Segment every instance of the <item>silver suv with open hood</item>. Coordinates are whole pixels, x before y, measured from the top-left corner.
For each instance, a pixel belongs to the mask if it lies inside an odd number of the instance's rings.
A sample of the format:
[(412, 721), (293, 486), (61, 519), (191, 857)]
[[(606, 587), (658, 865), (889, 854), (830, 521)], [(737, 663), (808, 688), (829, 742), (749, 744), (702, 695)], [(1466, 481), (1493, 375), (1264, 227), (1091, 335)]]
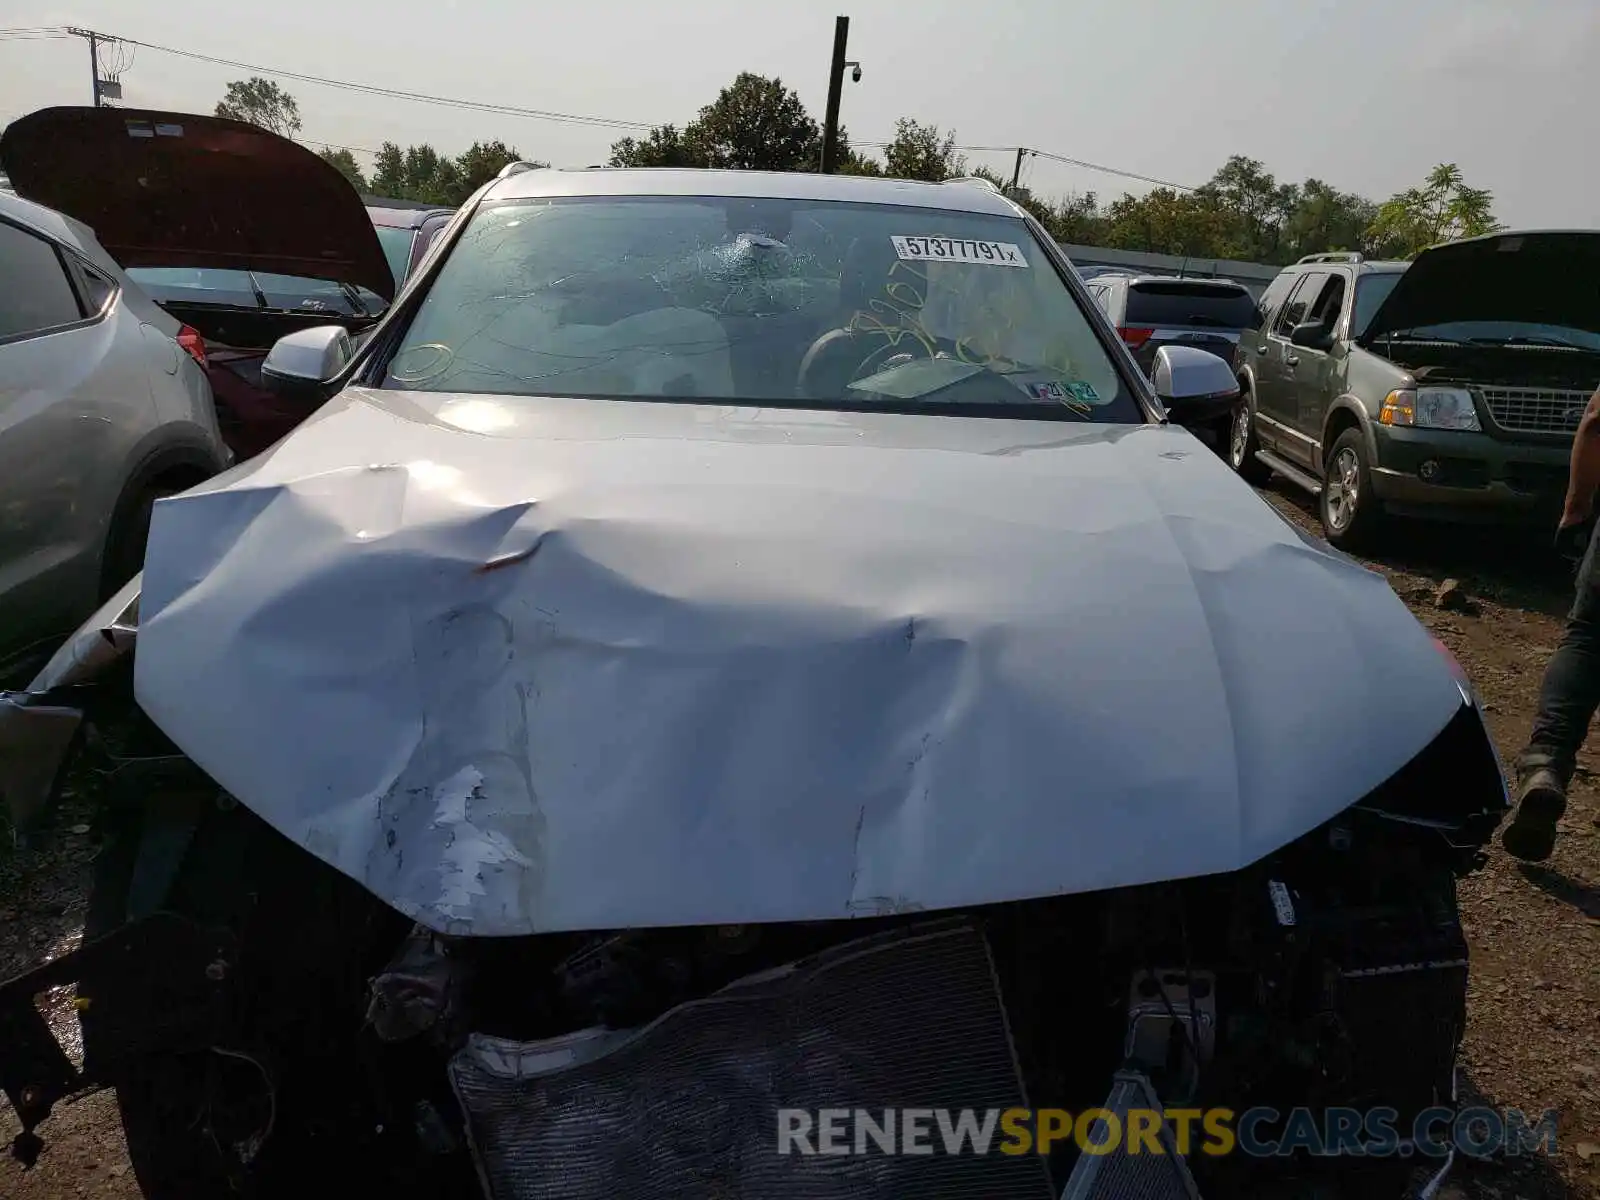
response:
[[(290, 334), (271, 351), (264, 377), (326, 404), (272, 451), (156, 508), (144, 573), (26, 691), (0, 702), (0, 781), (22, 817), (45, 807), (61, 753), (86, 720), (105, 730), (112, 792), (93, 923), (82, 949), (45, 970), (81, 988), (87, 1077), (66, 1066), (30, 1005), (40, 974), (0, 990), (0, 1079), (24, 1118), (24, 1154), (54, 1099), (89, 1081), (117, 1085), (136, 1170), (151, 1197), (246, 1179), (266, 1190), (527, 1198), (1109, 1196), (1153, 1165), (1138, 1153), (1082, 1153), (1104, 1136), (1044, 1137), (1061, 1112), (1104, 1106), (1132, 1121), (1159, 1108), (1389, 1113), (1354, 1132), (1363, 1154), (1215, 1154), (1156, 1116), (1154, 1197), (1301, 1194), (1312, 1175), (1367, 1195), (1446, 1166), (1467, 969), (1454, 895), (1507, 806), (1501, 775), (1468, 682), (1379, 577), (1293, 529), (1188, 433), (1165, 423), (1160, 403), (1227, 390), (1229, 365), (1194, 348), (1163, 347), (1147, 380), (1047, 233), (1012, 201), (985, 187), (750, 172), (513, 170), (474, 196), (370, 339), (356, 348), (339, 327)], [(1041, 1113), (1028, 1150), (893, 1151), (967, 1112), (982, 1127), (1010, 1109)], [(878, 1132), (836, 1154), (837, 1108), (870, 1115)]]

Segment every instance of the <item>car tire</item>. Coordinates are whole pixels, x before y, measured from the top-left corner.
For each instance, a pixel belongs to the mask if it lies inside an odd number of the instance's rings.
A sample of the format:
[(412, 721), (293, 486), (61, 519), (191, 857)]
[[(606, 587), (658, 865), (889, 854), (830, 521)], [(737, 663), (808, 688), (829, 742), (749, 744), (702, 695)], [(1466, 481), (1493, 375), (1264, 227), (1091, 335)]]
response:
[(1377, 543), (1382, 520), (1381, 506), (1373, 494), (1370, 469), (1362, 433), (1355, 427), (1342, 432), (1329, 449), (1324, 462), (1323, 485), (1319, 497), (1319, 513), (1327, 542), (1342, 550), (1351, 551), (1371, 550)]
[(154, 483), (142, 486), (122, 503), (114, 517), (104, 556), (99, 600), (102, 604), (142, 570), (154, 506), (158, 500), (180, 493), (185, 488), (169, 484)]
[[(149, 1050), (117, 1068), (113, 1079), (132, 1171), (146, 1200), (213, 1200), (218, 1196), (368, 1193), (402, 1198), (471, 1195), (457, 1178), (464, 1164), (451, 1159), (444, 1174), (409, 1151), (409, 1113), (388, 1111), (376, 1100), (361, 1037), (366, 980), (374, 969), (366, 938), (391, 946), (409, 923), (239, 807), (208, 802), (162, 908), (208, 928), (232, 928), (237, 936), (236, 995), (228, 999), (230, 1044), (201, 1052)], [(105, 847), (97, 858), (85, 932), (86, 942), (121, 926), (141, 855), (142, 805), (107, 805)], [(130, 1036), (118, 1013), (98, 1016), (91, 1003), (82, 1018), (85, 1060), (118, 1061), (118, 1038)], [(151, 975), (171, 979), (180, 968), (149, 961)], [(97, 983), (87, 976), (79, 986), (93, 998)], [(103, 994), (128, 994), (124, 983)]]
[(1272, 474), (1272, 469), (1255, 457), (1261, 446), (1255, 430), (1253, 396), (1246, 388), (1241, 393), (1228, 421), (1223, 425), (1219, 438), (1226, 459), (1235, 473), (1253, 486), (1261, 486), (1268, 482)]

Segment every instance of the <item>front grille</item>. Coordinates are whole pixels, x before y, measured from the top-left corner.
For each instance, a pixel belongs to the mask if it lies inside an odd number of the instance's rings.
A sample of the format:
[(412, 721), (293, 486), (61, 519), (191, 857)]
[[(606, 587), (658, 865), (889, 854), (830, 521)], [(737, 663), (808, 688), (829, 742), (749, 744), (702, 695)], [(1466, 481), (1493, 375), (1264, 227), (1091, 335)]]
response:
[(1491, 387), (1478, 388), (1496, 424), (1505, 431), (1516, 432), (1568, 434), (1575, 432), (1591, 394), (1580, 390)]
[[(449, 1069), (490, 1200), (635, 1200), (758, 1196), (768, 1200), (1047, 1200), (1053, 1196), (1044, 1156), (946, 1151), (939, 1129), (920, 1141), (934, 1153), (886, 1153), (850, 1120), (829, 1129), (848, 1149), (844, 1155), (779, 1150), (779, 1110), (865, 1109), (880, 1123), (885, 1109), (1003, 1110), (1027, 1105), (985, 939), (973, 925), (963, 923), (862, 939), (679, 1006), (638, 1030), (589, 1030), (532, 1044), (474, 1035)], [(821, 1131), (812, 1127), (809, 1148), (822, 1151)]]

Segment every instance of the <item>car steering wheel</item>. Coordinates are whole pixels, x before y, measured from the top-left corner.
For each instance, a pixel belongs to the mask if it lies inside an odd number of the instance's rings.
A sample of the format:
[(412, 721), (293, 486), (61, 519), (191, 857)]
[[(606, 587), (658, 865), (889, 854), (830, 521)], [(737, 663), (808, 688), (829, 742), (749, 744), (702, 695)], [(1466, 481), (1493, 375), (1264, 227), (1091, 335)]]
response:
[[(907, 335), (897, 341), (882, 337), (877, 331), (865, 332), (836, 328), (823, 334), (812, 343), (803, 357), (796, 375), (796, 395), (804, 399), (837, 399), (841, 391), (851, 383), (885, 368), (895, 359), (931, 358), (927, 347), (920, 339)], [(830, 379), (829, 367), (835, 372)]]

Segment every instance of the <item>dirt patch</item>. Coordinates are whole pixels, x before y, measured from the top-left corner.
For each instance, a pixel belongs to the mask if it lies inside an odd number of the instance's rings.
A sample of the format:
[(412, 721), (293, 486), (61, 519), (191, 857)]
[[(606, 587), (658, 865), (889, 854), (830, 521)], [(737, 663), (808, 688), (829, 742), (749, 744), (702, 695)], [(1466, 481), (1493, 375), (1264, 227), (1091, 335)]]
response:
[[(7, 978), (73, 950), (81, 940), (93, 859), (99, 848), (92, 832), (92, 780), (74, 779), (51, 826), (12, 853), (0, 852), (0, 978)], [(84, 1196), (115, 1200), (138, 1200), (140, 1192), (130, 1169), (113, 1093), (103, 1091), (59, 1106), (43, 1130), (46, 1148), (35, 1170), (23, 1171), (4, 1149), (21, 1128), (8, 1104), (0, 1097), (0, 1196), (10, 1200), (62, 1200)], [(50, 1023), (69, 1053), (79, 1049), (76, 1018), (69, 995), (50, 995), (43, 1004)]]
[[(1494, 848), (1488, 866), (1462, 883), (1460, 900), (1473, 954), (1464, 1078), (1473, 1102), (1521, 1109), (1533, 1119), (1548, 1109), (1558, 1112), (1558, 1153), (1555, 1159), (1524, 1158), (1499, 1164), (1462, 1163), (1442, 1196), (1484, 1200), (1600, 1198), (1600, 826), (1600, 769), (1590, 742), (1554, 857), (1544, 868), (1524, 868)], [(1502, 758), (1508, 765), (1527, 737), (1544, 663), (1560, 636), (1560, 619), (1570, 601), (1570, 578), (1539, 539), (1423, 526), (1401, 528), (1391, 550), (1370, 562), (1460, 661), (1474, 680)], [(54, 827), (0, 868), (0, 978), (70, 949), (81, 929), (90, 861), (96, 849), (89, 832), (89, 808), (82, 789), (68, 798)], [(47, 1128), (47, 1148), (35, 1171), (24, 1173), (10, 1159), (0, 1159), (0, 1195), (12, 1200), (60, 1200), (81, 1196), (137, 1198), (111, 1096), (102, 1094), (60, 1108)], [(1289, 518), (1314, 533), (1321, 533), (1309, 503), (1289, 489), (1267, 488), (1262, 495)], [(18, 1126), (0, 1101), (0, 1138), (8, 1142)], [(1452, 578), (1458, 583), (1436, 607), (1440, 586)]]

